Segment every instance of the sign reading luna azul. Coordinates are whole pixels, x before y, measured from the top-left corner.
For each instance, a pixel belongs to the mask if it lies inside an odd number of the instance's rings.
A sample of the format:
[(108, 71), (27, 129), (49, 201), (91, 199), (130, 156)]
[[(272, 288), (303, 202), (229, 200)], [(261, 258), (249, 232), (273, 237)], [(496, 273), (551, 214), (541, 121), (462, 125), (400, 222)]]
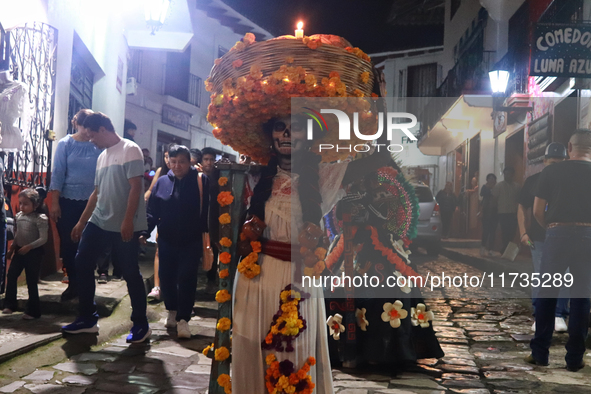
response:
[(591, 78), (591, 25), (581, 24), (537, 24), (535, 30), (532, 46), (530, 69), (530, 75), (537, 76), (576, 77)]

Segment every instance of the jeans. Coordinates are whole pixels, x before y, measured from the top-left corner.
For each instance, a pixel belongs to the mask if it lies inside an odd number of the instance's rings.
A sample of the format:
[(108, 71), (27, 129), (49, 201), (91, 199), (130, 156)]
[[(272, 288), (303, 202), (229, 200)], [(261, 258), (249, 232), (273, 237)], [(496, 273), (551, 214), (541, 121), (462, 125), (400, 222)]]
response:
[(197, 277), (199, 262), (202, 255), (202, 245), (201, 238), (196, 242), (190, 244), (180, 245), (174, 244), (159, 237), (158, 241), (160, 265), (159, 266), (160, 288), (166, 309), (170, 311), (177, 311), (176, 321), (184, 320), (188, 322), (190, 320), (195, 299), (197, 284)]
[(502, 246), (501, 253), (504, 253), (509, 243), (509, 242), (513, 241), (518, 224), (517, 217), (517, 213), (505, 213), (501, 214), (498, 214), (498, 220), (501, 228), (502, 236)]
[[(562, 286), (560, 290), (557, 301), (555, 312), (555, 317), (567, 318), (569, 311), (568, 306), (570, 295), (569, 288)], [(544, 245), (544, 242), (540, 241), (534, 241), (534, 249), (531, 249), (533, 264), (534, 272), (539, 274), (542, 258), (542, 253)], [(535, 311), (536, 301), (537, 295), (539, 291), (539, 287), (532, 287), (532, 304), (534, 308), (534, 317), (535, 315)]]
[(18, 251), (15, 252), (10, 265), (7, 276), (7, 286), (4, 304), (4, 308), (8, 308), (14, 311), (17, 309), (17, 281), (24, 268), (29, 297), (26, 308), (25, 313), (36, 318), (41, 316), (40, 304), (38, 288), (38, 281), (41, 268), (43, 252), (43, 247), (38, 247), (23, 255), (18, 254)]
[[(569, 269), (574, 279), (570, 294), (574, 298), (570, 298), (570, 316), (568, 324), (569, 339), (566, 345), (567, 353), (565, 357), (567, 365), (574, 366), (580, 366), (585, 352), (585, 339), (587, 335), (591, 305), (589, 298), (591, 294), (591, 270), (588, 269), (591, 258), (591, 227), (559, 226), (547, 230), (543, 251), (540, 271), (543, 276), (546, 272), (552, 275), (563, 274)], [(552, 286), (540, 288), (536, 302), (536, 330), (534, 338), (530, 342), (533, 357), (540, 362), (547, 362), (554, 328), (554, 321), (557, 298), (560, 288)]]
[(489, 216), (483, 216), (482, 221), (482, 241), (481, 246), (489, 250), (492, 250), (494, 246), (495, 235), (497, 226), (498, 224), (498, 220), (496, 215), (491, 215)]
[(82, 233), (76, 258), (79, 302), (79, 317), (86, 318), (99, 318), (94, 300), (96, 286), (94, 272), (98, 258), (106, 253), (110, 247), (119, 255), (119, 268), (127, 284), (132, 307), (131, 319), (135, 325), (141, 325), (148, 324), (146, 314), (147, 302), (143, 279), (139, 269), (137, 252), (139, 243), (139, 232), (135, 232), (131, 242), (123, 242), (120, 232), (112, 232), (103, 230), (96, 225), (89, 222)]
[(61, 216), (56, 225), (60, 239), (60, 254), (63, 265), (66, 269), (70, 287), (76, 288), (76, 267), (75, 260), (78, 247), (78, 243), (71, 240), (71, 232), (78, 222), (87, 204), (87, 200), (73, 200), (60, 197), (59, 201), (61, 212)]

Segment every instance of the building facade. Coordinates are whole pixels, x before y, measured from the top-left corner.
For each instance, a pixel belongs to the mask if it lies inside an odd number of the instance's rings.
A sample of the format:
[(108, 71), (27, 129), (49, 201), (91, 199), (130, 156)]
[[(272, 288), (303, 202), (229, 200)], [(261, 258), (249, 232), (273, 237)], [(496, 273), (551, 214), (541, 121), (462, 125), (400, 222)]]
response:
[(237, 153), (230, 148), (221, 144), (212, 134), (212, 127), (207, 121), (207, 112), (209, 101), (209, 94), (204, 87), (204, 82), (208, 76), (215, 59), (220, 57), (225, 53), (248, 32), (253, 32), (259, 41), (272, 38), (271, 34), (251, 22), (220, 1), (189, 1), (189, 13), (194, 34), (185, 47), (176, 51), (155, 50), (132, 46), (130, 53), (130, 66), (127, 72), (130, 90), (127, 95), (125, 117), (134, 123), (138, 128), (135, 139), (142, 148), (149, 148), (156, 166), (160, 166), (162, 159), (162, 147), (173, 142), (200, 149), (207, 147), (215, 148), (220, 155), (237, 160)]

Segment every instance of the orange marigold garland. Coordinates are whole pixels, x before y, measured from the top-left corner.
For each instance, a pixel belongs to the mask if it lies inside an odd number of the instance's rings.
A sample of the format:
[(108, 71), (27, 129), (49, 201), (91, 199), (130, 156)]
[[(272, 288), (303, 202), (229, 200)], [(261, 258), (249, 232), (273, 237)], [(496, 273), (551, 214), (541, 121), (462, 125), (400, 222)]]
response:
[(267, 350), (274, 349), (280, 352), (284, 350), (283, 343), (286, 342), (285, 351), (290, 352), (295, 351), (291, 342), (307, 329), (306, 321), (301, 315), (299, 311), (299, 303), (305, 301), (304, 297), (309, 297), (309, 294), (303, 293), (298, 289), (290, 284), (284, 288), (280, 295), (280, 306), (274, 317), (267, 335), (262, 343), (262, 348)]
[(222, 237), (220, 240), (220, 244), (222, 247), (226, 247), (228, 248), (232, 246), (232, 241), (227, 237)]
[(220, 215), (219, 220), (220, 224), (224, 225), (232, 223), (231, 222), (231, 216), (227, 213), (223, 213), (225, 214)]
[(220, 347), (219, 349), (215, 349), (214, 354), (216, 355), (214, 356), (216, 361), (224, 361), (230, 357), (230, 353), (228, 349), (225, 347)]
[(315, 387), (309, 374), (311, 366), (315, 365), (316, 361), (312, 356), (308, 358), (300, 370), (296, 372), (295, 368), (292, 362), (288, 360), (281, 361), (277, 361), (276, 356), (272, 354), (266, 357), (266, 362), (269, 367), (266, 372), (265, 380), (267, 389), (269, 394), (311, 394)]
[(375, 249), (380, 252), (392, 264), (396, 267), (396, 269), (406, 276), (421, 276), (416, 272), (402, 260), (402, 258), (381, 243), (378, 237), (378, 233), (376, 229), (372, 226), (367, 226), (367, 229), (371, 231), (371, 235), (372, 243)]
[(222, 279), (228, 278), (229, 276), (229, 271), (228, 269), (224, 269), (219, 272), (219, 277)]

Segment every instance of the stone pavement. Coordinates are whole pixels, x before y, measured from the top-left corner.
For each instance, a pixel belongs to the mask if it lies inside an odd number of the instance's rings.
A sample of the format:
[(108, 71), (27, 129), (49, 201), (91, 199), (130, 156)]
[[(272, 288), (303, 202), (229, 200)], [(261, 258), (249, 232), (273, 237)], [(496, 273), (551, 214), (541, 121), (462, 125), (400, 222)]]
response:
[[(50, 342), (62, 336), (60, 330), (62, 325), (72, 322), (76, 315), (78, 306), (77, 300), (64, 302), (60, 300), (61, 294), (68, 286), (60, 281), (63, 276), (60, 272), (41, 279), (38, 285), (40, 296), (41, 308), (43, 315), (39, 320), (27, 321), (21, 319), (23, 313), (15, 313), (11, 315), (4, 315), (0, 313), (0, 363), (9, 358)], [(98, 312), (101, 317), (109, 316), (128, 293), (125, 280), (111, 280), (105, 284), (96, 284), (96, 295), (95, 299)], [(151, 288), (153, 281), (153, 262), (155, 250), (155, 246), (148, 246), (146, 255), (139, 260), (140, 268), (147, 290)], [(19, 283), (17, 296), (19, 303), (19, 311), (24, 310), (28, 295), (26, 283), (22, 279)], [(0, 306), (3, 302), (3, 298), (0, 298)], [(25, 276), (23, 271), (21, 278)]]
[[(578, 373), (567, 372), (564, 368), (564, 344), (568, 334), (557, 334), (551, 350), (550, 367), (531, 366), (522, 361), (529, 352), (528, 342), (531, 337), (531, 309), (529, 299), (507, 299), (502, 288), (478, 288), (447, 288), (424, 292), (427, 304), (435, 314), (434, 328), (446, 354), (441, 360), (431, 359), (421, 360), (413, 370), (393, 376), (387, 373), (376, 371), (362, 373), (346, 370), (333, 370), (335, 391), (339, 394), (432, 394), (455, 393), (465, 394), (506, 393), (591, 393), (591, 368), (587, 367)], [(177, 340), (175, 332), (167, 332), (164, 328), (165, 311), (162, 305), (150, 306), (161, 319), (152, 325), (153, 333), (150, 344), (126, 345), (124, 336), (55, 364), (39, 367), (36, 371), (20, 374), (13, 370), (10, 377), (0, 375), (0, 393), (83, 393), (87, 394), (126, 393), (205, 393), (208, 383), (210, 361), (199, 352), (211, 341), (214, 334), (216, 304), (212, 302), (197, 303), (196, 317), (191, 320), (190, 325), (193, 336), (190, 340)], [(479, 270), (441, 257), (435, 261), (426, 261), (419, 266), (421, 273), (444, 270), (450, 273), (477, 275)], [(591, 353), (586, 357), (591, 362)]]

